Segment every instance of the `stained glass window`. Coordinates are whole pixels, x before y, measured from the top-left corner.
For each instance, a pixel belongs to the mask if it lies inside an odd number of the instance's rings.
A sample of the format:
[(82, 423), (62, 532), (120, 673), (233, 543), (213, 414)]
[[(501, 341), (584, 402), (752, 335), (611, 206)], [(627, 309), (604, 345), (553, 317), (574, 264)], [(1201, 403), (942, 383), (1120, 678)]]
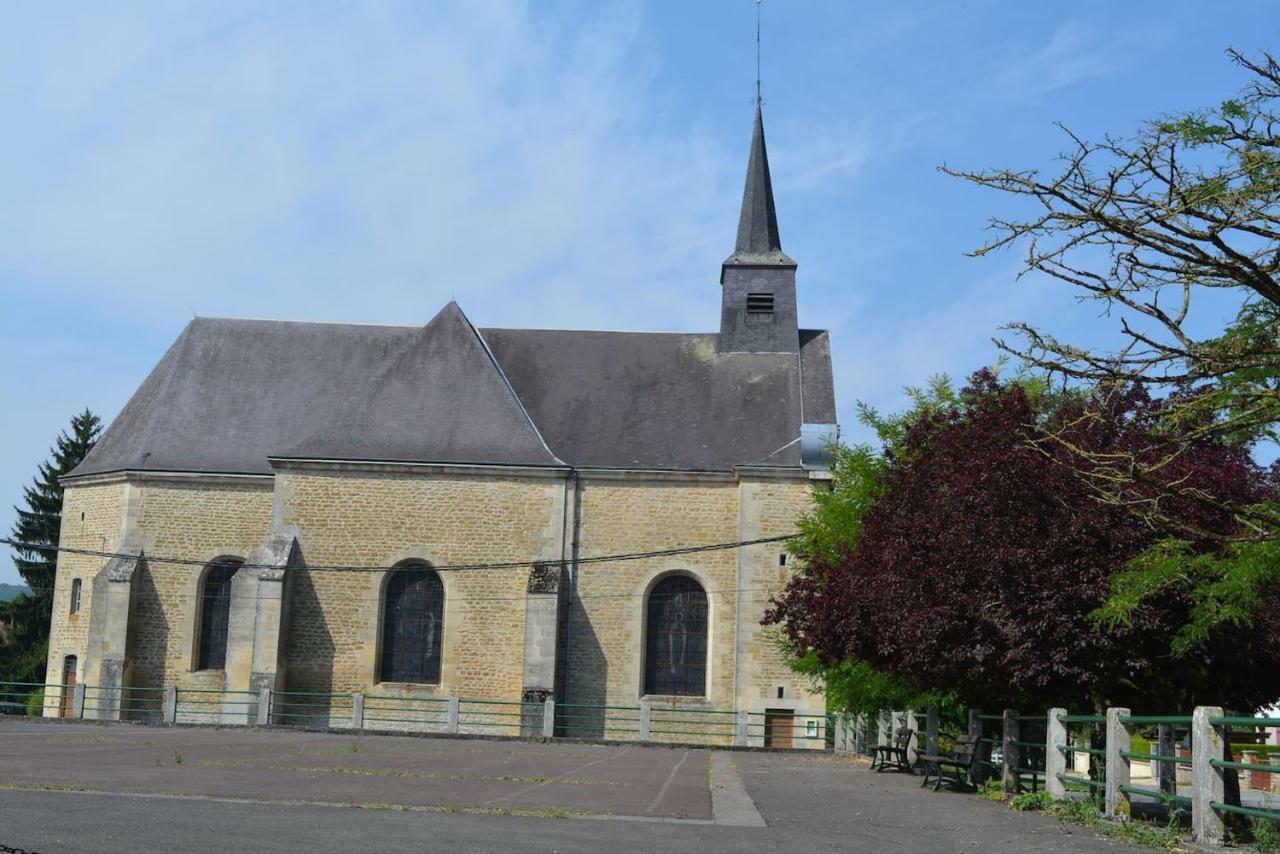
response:
[(651, 591), (646, 606), (646, 647), (644, 692), (648, 694), (702, 696), (706, 693), (707, 622), (708, 607), (706, 593), (695, 579), (686, 575), (672, 575), (660, 581)]
[(224, 669), (226, 659), (232, 580), (242, 561), (221, 561), (209, 567), (202, 586), (198, 658), (198, 670)]
[(422, 564), (395, 570), (385, 586), (383, 620), (382, 647), (379, 681), (388, 682), (423, 683), (435, 684), (440, 682), (444, 595), (443, 586), (438, 574)]

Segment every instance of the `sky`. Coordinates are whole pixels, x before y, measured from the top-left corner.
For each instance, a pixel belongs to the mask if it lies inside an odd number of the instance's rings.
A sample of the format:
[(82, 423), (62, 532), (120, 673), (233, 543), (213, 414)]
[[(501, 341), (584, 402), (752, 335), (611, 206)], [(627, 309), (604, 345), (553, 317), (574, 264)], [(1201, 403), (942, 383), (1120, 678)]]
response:
[[(110, 422), (193, 315), (421, 324), (454, 298), (476, 325), (713, 332), (719, 324), (719, 267), (734, 243), (754, 105), (755, 12), (753, 0), (372, 2), (48, 3), (11, 0), (0, 7), (0, 390), (0, 530), (8, 532), (16, 505), (57, 433), (85, 406)], [(987, 218), (1020, 212), (1014, 202), (942, 174), (938, 166), (1051, 168), (1068, 143), (1057, 122), (1086, 137), (1130, 133), (1145, 119), (1221, 102), (1245, 82), (1223, 51), (1275, 48), (1280, 18), (1269, 2), (850, 2), (846, 0), (764, 0), (762, 61), (766, 127), (783, 247), (797, 262), (801, 324), (831, 330), (837, 398), (846, 438), (866, 438), (854, 414), (859, 400), (890, 412), (905, 405), (904, 389), (944, 372), (960, 379), (997, 358), (992, 339), (1003, 323), (1029, 320), (1074, 341), (1104, 345), (1117, 324), (1054, 283), (1018, 276), (1021, 255), (965, 256), (984, 241)], [(1232, 307), (1209, 302), (1203, 323), (1221, 322)], [(2, 561), (0, 582), (18, 579), (9, 561)]]

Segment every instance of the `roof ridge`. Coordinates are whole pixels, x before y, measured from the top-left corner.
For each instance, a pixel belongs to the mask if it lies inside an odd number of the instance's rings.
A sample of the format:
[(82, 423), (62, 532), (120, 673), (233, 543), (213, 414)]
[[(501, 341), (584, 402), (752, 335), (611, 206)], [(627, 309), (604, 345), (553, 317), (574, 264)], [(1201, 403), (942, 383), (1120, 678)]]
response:
[(451, 301), (450, 305), (454, 306), (480, 344), (484, 352), (506, 388), (511, 395), (521, 413), (539, 441), (550, 456), (561, 464), (568, 465), (551, 449), (541, 431), (532, 418), (519, 395), (512, 384), (493, 353), (488, 343), (466, 314), (455, 301)]
[(318, 320), (288, 319), (261, 317), (248, 317), (225, 315), (195, 315), (191, 320), (219, 320), (240, 321), (260, 323), (274, 323), (304, 325), (361, 326), (400, 329), (421, 329), (423, 325), (385, 323), (366, 321)]

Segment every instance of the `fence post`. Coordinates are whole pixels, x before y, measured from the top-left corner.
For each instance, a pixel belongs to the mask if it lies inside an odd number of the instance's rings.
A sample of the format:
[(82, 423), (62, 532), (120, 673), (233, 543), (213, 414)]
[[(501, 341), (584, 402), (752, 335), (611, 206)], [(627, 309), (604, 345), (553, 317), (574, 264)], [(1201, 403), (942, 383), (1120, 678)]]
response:
[(352, 694), (352, 728), (358, 731), (362, 731), (363, 727), (365, 696), (362, 692)]
[(1224, 837), (1224, 827), (1221, 817), (1210, 804), (1215, 801), (1220, 803), (1224, 801), (1224, 782), (1222, 769), (1213, 767), (1212, 761), (1223, 756), (1222, 735), (1218, 729), (1210, 724), (1210, 718), (1224, 716), (1221, 707), (1196, 707), (1193, 712), (1191, 736), (1192, 742), (1192, 815), (1193, 837), (1196, 842), (1209, 845), (1221, 845)]
[[(1161, 792), (1168, 795), (1176, 795), (1176, 763), (1164, 761), (1157, 761), (1152, 763), (1153, 771), (1157, 777)], [(1172, 756), (1176, 754), (1172, 724), (1159, 724), (1157, 730), (1157, 746), (1155, 752), (1160, 755)]]
[(542, 724), (542, 737), (548, 739), (554, 738), (555, 718), (555, 702), (553, 698), (549, 697), (544, 700), (544, 708)]
[(1109, 707), (1106, 712), (1104, 815), (1109, 818), (1128, 819), (1131, 810), (1130, 795), (1121, 790), (1121, 786), (1128, 786), (1130, 782), (1130, 760), (1120, 754), (1130, 751), (1130, 734), (1127, 727), (1119, 718), (1130, 715), (1129, 709)]
[(451, 697), (447, 699), (446, 720), (446, 731), (455, 734), (459, 732), (460, 706), (460, 699), (455, 697)]
[(909, 767), (914, 768), (916, 764), (920, 747), (919, 742), (920, 731), (917, 716), (913, 710), (908, 710), (906, 714), (906, 724), (913, 734), (912, 738), (909, 740), (907, 748), (907, 759)]
[(163, 715), (164, 722), (171, 725), (176, 723), (177, 699), (177, 687), (172, 685), (166, 687), (164, 696)]
[(929, 707), (926, 713), (926, 754), (934, 756), (938, 755), (939, 749), (939, 711), (937, 707)]
[(1002, 728), (1002, 765), (1001, 770), (1002, 792), (1005, 797), (1015, 797), (1020, 791), (1020, 747), (1018, 743), (1020, 739), (1020, 723), (1017, 710), (1005, 709), (1003, 713)]
[(269, 726), (271, 721), (272, 690), (269, 688), (262, 688), (259, 693), (256, 722), (258, 726)]
[[(979, 763), (990, 760), (990, 749), (988, 745), (978, 740), (975, 744), (975, 759), (970, 766), (970, 781), (976, 785), (980, 785), (987, 779), (987, 766)], [(983, 728), (981, 718), (981, 710), (974, 708), (969, 709), (967, 734), (975, 739), (981, 739)]]
[(84, 715), (85, 697), (85, 685), (82, 683), (78, 683), (73, 687), (72, 710), (72, 717), (76, 719), (83, 719)]
[(1048, 712), (1046, 727), (1045, 768), (1045, 789), (1054, 800), (1067, 798), (1066, 786), (1059, 775), (1066, 774), (1066, 757), (1062, 747), (1068, 746), (1066, 725), (1060, 720), (1060, 715), (1066, 715), (1067, 711), (1062, 708), (1051, 708)]
[(749, 720), (748, 711), (744, 709), (738, 711), (736, 717), (734, 744), (737, 746), (744, 747), (748, 746)]
[(647, 702), (640, 702), (639, 729), (639, 741), (649, 741), (651, 734), (651, 705)]

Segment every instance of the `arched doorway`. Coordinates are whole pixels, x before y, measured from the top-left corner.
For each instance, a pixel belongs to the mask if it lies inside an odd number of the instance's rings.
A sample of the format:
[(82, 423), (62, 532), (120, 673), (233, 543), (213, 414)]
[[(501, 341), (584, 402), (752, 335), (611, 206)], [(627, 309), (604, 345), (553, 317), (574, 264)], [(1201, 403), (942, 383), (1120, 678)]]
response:
[(78, 660), (76, 655), (67, 655), (64, 659), (61, 682), (62, 686), (60, 716), (66, 718), (72, 717), (74, 710), (74, 697), (77, 675)]

